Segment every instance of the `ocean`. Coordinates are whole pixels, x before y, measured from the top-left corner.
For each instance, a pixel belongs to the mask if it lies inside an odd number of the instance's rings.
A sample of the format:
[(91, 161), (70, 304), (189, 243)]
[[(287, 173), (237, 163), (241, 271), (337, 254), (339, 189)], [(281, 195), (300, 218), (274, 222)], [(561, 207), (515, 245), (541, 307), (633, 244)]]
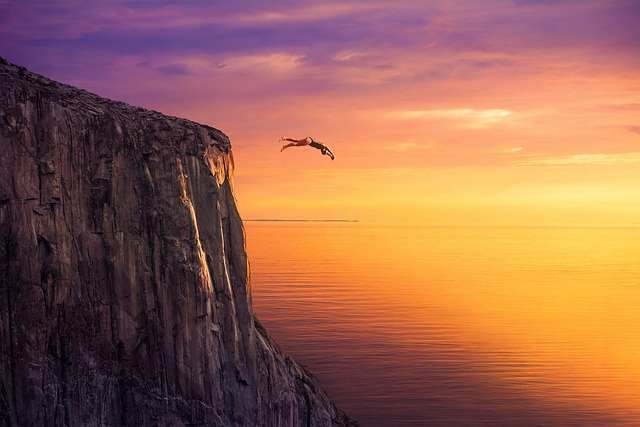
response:
[(245, 223), (252, 278), (253, 305), (259, 319), (284, 350), (310, 369), (340, 408), (367, 426), (640, 426), (640, 228), (520, 227), (442, 227), (376, 226), (363, 223), (321, 223), (249, 222)]

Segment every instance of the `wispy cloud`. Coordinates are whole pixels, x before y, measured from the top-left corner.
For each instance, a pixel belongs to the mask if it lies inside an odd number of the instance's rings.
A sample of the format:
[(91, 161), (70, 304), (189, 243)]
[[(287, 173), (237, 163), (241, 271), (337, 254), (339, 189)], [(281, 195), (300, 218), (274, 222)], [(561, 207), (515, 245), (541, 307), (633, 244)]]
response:
[(627, 130), (633, 133), (638, 134), (640, 135), (640, 126), (636, 126), (632, 125), (633, 126), (627, 126)]
[(381, 146), (380, 149), (388, 151), (401, 152), (405, 152), (416, 149), (425, 148), (425, 146), (421, 145), (411, 142), (402, 142), (398, 143), (390, 144)]
[(395, 111), (389, 114), (392, 118), (411, 120), (421, 119), (442, 120), (450, 120), (459, 122), (466, 126), (473, 127), (486, 127), (497, 124), (506, 120), (513, 115), (512, 111), (504, 109), (484, 109), (456, 108), (454, 109), (440, 109)]
[(137, 67), (154, 69), (167, 76), (193, 76), (197, 77), (210, 76), (214, 73), (225, 73), (246, 72), (264, 77), (270, 74), (277, 75), (283, 75), (291, 72), (301, 67), (304, 61), (304, 56), (285, 52), (275, 52), (271, 53), (242, 55), (228, 55), (224, 56), (199, 54), (178, 56), (167, 55), (159, 57), (151, 61), (138, 62)]
[(164, 65), (157, 67), (157, 70), (164, 74), (169, 75), (174, 75), (178, 76), (183, 75), (188, 75), (192, 74), (188, 67), (186, 65), (178, 63), (170, 64)]
[(287, 73), (299, 67), (305, 58), (301, 55), (297, 55), (283, 52), (277, 53), (234, 56), (227, 58), (219, 64), (219, 68), (226, 68), (232, 70), (250, 69), (251, 70), (268, 70), (277, 73)]
[(603, 165), (626, 164), (633, 164), (640, 163), (640, 152), (629, 152), (625, 153), (617, 153), (609, 154), (603, 153), (581, 154), (577, 154), (559, 157), (552, 157), (548, 158), (527, 160), (520, 163), (522, 165), (539, 165), (554, 166), (587, 165)]
[(640, 103), (634, 102), (628, 102), (624, 103), (614, 103), (602, 105), (598, 110), (615, 111), (640, 111)]
[(364, 52), (351, 50), (340, 50), (334, 54), (333, 59), (339, 62), (347, 62), (362, 58), (368, 56), (368, 54)]
[(379, 9), (385, 6), (383, 4), (376, 2), (350, 4), (342, 3), (312, 4), (296, 8), (285, 8), (269, 10), (264, 10), (251, 13), (238, 14), (225, 19), (226, 22), (244, 24), (283, 23), (316, 21), (334, 18), (346, 15)]
[(521, 152), (525, 149), (523, 147), (519, 146), (515, 147), (512, 147), (502, 148), (498, 150), (498, 153), (507, 154), (512, 154)]

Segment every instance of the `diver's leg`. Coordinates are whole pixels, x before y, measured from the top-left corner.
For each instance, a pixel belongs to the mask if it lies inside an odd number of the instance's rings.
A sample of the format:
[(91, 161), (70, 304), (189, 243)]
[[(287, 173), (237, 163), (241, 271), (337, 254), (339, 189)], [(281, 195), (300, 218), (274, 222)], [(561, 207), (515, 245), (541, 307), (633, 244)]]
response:
[[(281, 140), (284, 141), (289, 141), (293, 143), (297, 143), (299, 144), (306, 145), (303, 143), (306, 143), (306, 138), (298, 139), (283, 137), (281, 137)], [(297, 144), (293, 144), (291, 145), (295, 145)]]
[(306, 138), (300, 139), (288, 138), (282, 137), (281, 140), (284, 141), (290, 141), (290, 143), (286, 144), (282, 147), (281, 152), (285, 149), (289, 147), (296, 146), (304, 146), (308, 145), (308, 140), (307, 142)]

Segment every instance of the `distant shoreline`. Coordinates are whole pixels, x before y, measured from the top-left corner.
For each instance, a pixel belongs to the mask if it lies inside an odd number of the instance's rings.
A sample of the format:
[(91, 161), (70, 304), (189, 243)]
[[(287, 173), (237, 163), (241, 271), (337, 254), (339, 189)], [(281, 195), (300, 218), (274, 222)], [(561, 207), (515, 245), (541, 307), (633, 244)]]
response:
[(356, 223), (360, 220), (348, 219), (246, 219), (245, 222), (329, 222), (352, 223)]
[[(551, 224), (525, 224), (521, 225), (509, 224), (502, 225), (498, 224), (480, 225), (450, 224), (414, 224), (368, 223), (367, 225), (379, 227), (423, 228), (442, 229), (509, 229), (513, 228), (522, 229), (614, 229), (636, 229), (640, 228), (640, 224), (622, 224), (618, 225), (596, 224), (583, 224), (573, 225)], [(363, 221), (356, 219), (246, 219), (242, 222), (304, 222), (327, 223), (359, 223)]]

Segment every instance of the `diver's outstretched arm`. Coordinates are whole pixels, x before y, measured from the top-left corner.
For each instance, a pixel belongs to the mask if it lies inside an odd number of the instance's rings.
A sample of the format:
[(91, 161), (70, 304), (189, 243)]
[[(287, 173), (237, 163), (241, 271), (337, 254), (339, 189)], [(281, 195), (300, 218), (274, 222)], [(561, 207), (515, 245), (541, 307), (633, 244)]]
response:
[(282, 146), (281, 151), (281, 152), (285, 150), (285, 149), (290, 147), (299, 145), (298, 143), (292, 142), (293, 143), (286, 144)]

